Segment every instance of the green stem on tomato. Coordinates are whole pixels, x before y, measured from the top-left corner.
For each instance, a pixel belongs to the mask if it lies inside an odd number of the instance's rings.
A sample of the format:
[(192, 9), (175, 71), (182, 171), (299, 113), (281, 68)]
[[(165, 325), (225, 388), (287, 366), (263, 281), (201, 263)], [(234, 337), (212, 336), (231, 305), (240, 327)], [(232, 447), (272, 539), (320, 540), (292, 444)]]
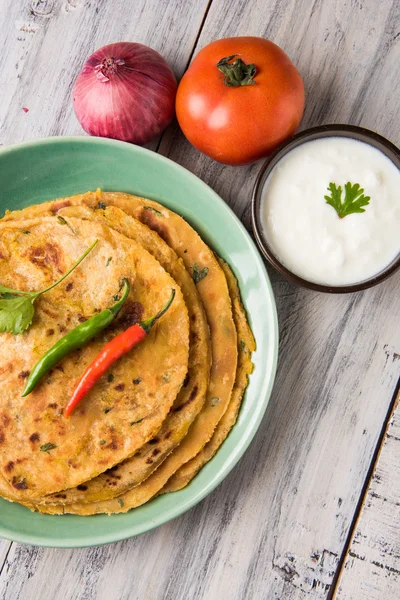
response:
[[(251, 85), (256, 85), (254, 78), (256, 74), (256, 66), (253, 64), (246, 64), (241, 58), (235, 58), (239, 55), (235, 54), (221, 59), (216, 66), (224, 75), (224, 84), (229, 87), (235, 87)], [(231, 61), (235, 59), (233, 63)]]

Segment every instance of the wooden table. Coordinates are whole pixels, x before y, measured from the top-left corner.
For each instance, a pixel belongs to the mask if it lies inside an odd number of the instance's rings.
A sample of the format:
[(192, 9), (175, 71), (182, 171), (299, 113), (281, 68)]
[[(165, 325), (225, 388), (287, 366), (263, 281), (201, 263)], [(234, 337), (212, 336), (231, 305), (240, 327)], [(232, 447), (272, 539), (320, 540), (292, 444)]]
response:
[[(8, 600), (65, 599), (226, 600), (281, 599), (393, 600), (400, 597), (400, 410), (396, 401), (400, 364), (400, 304), (398, 275), (372, 290), (352, 295), (328, 296), (296, 287), (270, 270), (278, 309), (280, 328), (280, 358), (275, 388), (265, 418), (249, 450), (234, 471), (205, 501), (178, 519), (136, 539), (104, 547), (78, 550), (59, 550), (30, 547), (1, 540), (0, 545), (0, 598)], [(374, 129), (400, 145), (400, 0), (70, 0), (0, 0), (1, 64), (0, 143), (4, 145), (54, 135), (83, 134), (72, 111), (71, 88), (78, 69), (93, 49), (121, 39), (146, 43), (161, 52), (180, 78), (195, 53), (214, 38), (250, 34), (272, 39), (286, 51), (302, 74), (307, 92), (306, 112), (301, 127), (336, 122), (352, 123)], [(153, 147), (195, 173), (221, 195), (249, 228), (250, 195), (260, 164), (239, 168), (222, 166), (199, 154), (173, 125)]]

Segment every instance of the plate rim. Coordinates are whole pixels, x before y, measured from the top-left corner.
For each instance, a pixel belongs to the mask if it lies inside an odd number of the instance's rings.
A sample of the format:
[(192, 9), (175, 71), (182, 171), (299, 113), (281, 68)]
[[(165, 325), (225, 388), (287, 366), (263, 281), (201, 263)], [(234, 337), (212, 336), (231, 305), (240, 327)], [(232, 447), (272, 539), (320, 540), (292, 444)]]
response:
[[(103, 533), (89, 534), (91, 542), (82, 539), (64, 537), (50, 541), (47, 535), (13, 533), (0, 523), (0, 537), (10, 541), (42, 547), (57, 548), (79, 548), (99, 546), (129, 539), (150, 531), (182, 515), (201, 501), (208, 495), (226, 478), (242, 457), (252, 441), (264, 417), (271, 395), (276, 375), (278, 361), (279, 331), (276, 303), (270, 279), (262, 257), (248, 231), (229, 205), (207, 184), (195, 174), (169, 158), (149, 149), (108, 138), (83, 136), (53, 136), (13, 144), (0, 148), (0, 160), (3, 155), (31, 147), (35, 148), (42, 145), (72, 143), (84, 144), (88, 143), (121, 148), (136, 153), (148, 155), (152, 159), (168, 165), (192, 178), (213, 196), (219, 206), (233, 222), (245, 239), (262, 274), (264, 286), (266, 285), (272, 318), (269, 324), (272, 341), (268, 375), (264, 380), (260, 393), (261, 402), (254, 418), (250, 419), (236, 448), (218, 468), (218, 470), (201, 489), (190, 497), (175, 503), (173, 507), (163, 511), (149, 523), (133, 524), (119, 531), (107, 531)], [(213, 462), (220, 452), (220, 448), (214, 457), (202, 469), (196, 478), (201, 476)], [(115, 519), (126, 515), (113, 515), (108, 518)], [(71, 515), (63, 515), (64, 520)], [(248, 313), (251, 322), (253, 317)], [(45, 517), (50, 519), (52, 514)], [(246, 307), (245, 296), (243, 302)], [(182, 490), (173, 494), (179, 494)]]

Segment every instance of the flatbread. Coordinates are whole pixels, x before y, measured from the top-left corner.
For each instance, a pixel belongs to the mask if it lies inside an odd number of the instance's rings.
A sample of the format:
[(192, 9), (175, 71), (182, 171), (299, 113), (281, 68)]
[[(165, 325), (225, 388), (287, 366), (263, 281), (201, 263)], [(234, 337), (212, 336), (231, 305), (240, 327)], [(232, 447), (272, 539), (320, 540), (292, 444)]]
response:
[[(0, 496), (26, 503), (30, 499), (76, 486), (131, 456), (159, 430), (184, 381), (188, 366), (189, 319), (183, 296), (175, 281), (141, 245), (100, 224), (70, 217), (68, 227), (56, 218), (44, 217), (18, 222), (0, 221), (0, 281), (4, 286), (25, 290), (43, 289), (68, 269), (96, 238), (100, 241), (90, 254), (65, 282), (39, 298), (35, 305), (36, 313), (31, 327), (22, 335), (0, 334), (0, 369), (2, 388), (0, 401)], [(20, 395), (27, 375), (35, 363), (54, 342), (85, 319), (112, 303), (122, 277), (128, 277), (132, 285), (131, 294), (116, 322), (81, 350), (71, 354), (24, 399)], [(145, 339), (111, 368), (112, 382), (106, 373), (68, 419), (64, 417), (63, 410), (80, 375), (107, 341), (134, 322), (155, 314), (169, 298), (173, 287), (177, 294), (168, 312), (155, 326)], [(47, 444), (52, 444), (56, 447), (46, 451)]]
[[(34, 505), (30, 507), (51, 514), (60, 514), (66, 512), (77, 514), (88, 514), (124, 512), (145, 502), (159, 492), (174, 472), (199, 452), (210, 439), (229, 402), (236, 375), (237, 355), (237, 337), (232, 315), (232, 308), (226, 278), (213, 253), (186, 221), (156, 202), (126, 194), (112, 193), (102, 193), (98, 201), (105, 206), (116, 206), (143, 222), (158, 233), (182, 259), (190, 274), (202, 273), (206, 275), (198, 280), (197, 287), (205, 309), (211, 333), (212, 365), (206, 403), (181, 443), (147, 480), (119, 497), (108, 501), (93, 503), (46, 506)], [(59, 199), (61, 209), (69, 199)]]
[(220, 263), (226, 276), (233, 306), (233, 314), (238, 336), (238, 364), (236, 378), (230, 402), (211, 439), (197, 456), (181, 467), (170, 479), (160, 493), (167, 493), (176, 491), (185, 487), (208, 461), (214, 456), (228, 435), (237, 420), (244, 393), (248, 384), (249, 376), (253, 370), (253, 365), (250, 354), (256, 350), (255, 340), (247, 320), (246, 313), (240, 298), (240, 293), (236, 278), (227, 263), (219, 258)]
[[(235, 383), (228, 408), (219, 422), (211, 439), (195, 457), (178, 469), (158, 493), (162, 494), (179, 490), (188, 484), (205, 464), (215, 455), (236, 422), (249, 377), (253, 370), (253, 365), (251, 361), (251, 354), (256, 348), (255, 340), (247, 320), (246, 312), (241, 301), (237, 280), (226, 262), (219, 258), (220, 264), (226, 276), (233, 305), (233, 315), (238, 335), (238, 365)], [(149, 487), (144, 484), (132, 490), (132, 493), (124, 494), (110, 502), (89, 505), (61, 506), (46, 507), (45, 513), (54, 514), (61, 514), (65, 512), (72, 512), (83, 515), (105, 512), (109, 514), (117, 512), (125, 512), (131, 508), (134, 502), (136, 507), (148, 500)], [(150, 479), (154, 480), (151, 487), (156, 488), (158, 484), (164, 477), (161, 466)], [(44, 512), (40, 507), (39, 511)]]
[[(180, 287), (188, 310), (190, 327), (190, 336), (188, 370), (184, 385), (181, 389), (158, 434), (141, 448), (131, 457), (107, 471), (77, 487), (42, 498), (36, 501), (41, 504), (64, 504), (80, 502), (94, 502), (111, 498), (121, 494), (138, 484), (150, 475), (182, 440), (204, 403), (209, 379), (210, 366), (210, 339), (208, 327), (203, 307), (192, 278), (186, 270), (182, 261), (168, 245), (154, 232), (116, 207), (108, 207), (104, 209), (92, 209), (84, 205), (62, 208), (56, 215), (64, 217), (68, 225), (70, 216), (99, 222), (138, 242), (157, 259), (162, 266), (174, 279)], [(43, 207), (43, 213), (57, 218), (52, 209), (55, 203), (46, 203)]]

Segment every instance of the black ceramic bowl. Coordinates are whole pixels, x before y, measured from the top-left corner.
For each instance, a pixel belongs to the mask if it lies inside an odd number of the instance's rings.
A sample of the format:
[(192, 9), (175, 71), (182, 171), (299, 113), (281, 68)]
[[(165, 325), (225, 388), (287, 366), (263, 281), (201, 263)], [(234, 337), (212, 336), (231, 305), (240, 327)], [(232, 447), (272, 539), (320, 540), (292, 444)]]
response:
[(400, 255), (381, 272), (368, 279), (358, 283), (339, 286), (322, 285), (302, 278), (291, 271), (281, 263), (270, 247), (263, 229), (261, 216), (262, 204), (262, 192), (267, 179), (278, 162), (293, 149), (306, 142), (327, 137), (342, 137), (351, 138), (368, 144), (383, 152), (400, 170), (400, 149), (383, 137), (372, 131), (356, 126), (336, 124), (316, 127), (305, 130), (297, 134), (281, 145), (264, 163), (258, 176), (255, 185), (252, 200), (252, 224), (257, 243), (264, 256), (275, 269), (291, 281), (298, 284), (314, 290), (330, 293), (346, 293), (364, 290), (381, 282), (393, 274), (400, 266)]

